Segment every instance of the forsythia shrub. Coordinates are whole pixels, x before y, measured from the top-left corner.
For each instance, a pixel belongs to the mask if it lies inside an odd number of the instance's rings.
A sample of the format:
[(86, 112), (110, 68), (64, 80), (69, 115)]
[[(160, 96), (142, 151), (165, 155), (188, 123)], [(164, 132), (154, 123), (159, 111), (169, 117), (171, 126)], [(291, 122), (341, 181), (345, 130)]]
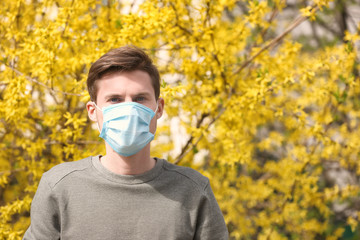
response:
[(91, 63), (109, 50), (127, 44), (132, 44), (144, 48), (152, 56), (162, 75), (162, 94), (166, 103), (166, 116), (157, 132), (157, 140), (153, 144), (153, 155), (163, 157), (172, 162), (197, 169), (209, 178), (225, 218), (232, 239), (337, 239), (358, 234), (359, 209), (360, 141), (359, 25), (357, 30), (344, 33), (345, 37), (335, 44), (309, 52), (289, 35), (303, 21), (315, 20), (318, 13), (327, 9), (330, 1), (316, 0), (308, 6), (299, 7), (298, 16), (283, 29), (278, 29), (281, 13), (287, 6), (285, 1), (242, 1), (247, 10), (238, 14), (237, 1), (189, 0), (149, 0), (139, 4), (121, 1), (73, 0), (1, 0), (0, 5), (0, 225), (0, 239), (20, 239), (30, 223), (29, 213), (31, 201), (43, 172), (62, 162), (75, 160), (105, 152), (96, 127), (87, 117), (85, 104), (89, 99), (86, 89), (86, 77)]

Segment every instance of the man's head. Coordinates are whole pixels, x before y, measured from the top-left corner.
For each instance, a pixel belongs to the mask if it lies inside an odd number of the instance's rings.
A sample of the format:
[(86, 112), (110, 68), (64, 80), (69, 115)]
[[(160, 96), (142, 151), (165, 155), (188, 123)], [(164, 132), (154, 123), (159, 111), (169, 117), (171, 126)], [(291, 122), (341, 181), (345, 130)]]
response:
[[(155, 116), (151, 120), (149, 127), (149, 131), (153, 134), (156, 132), (157, 120), (162, 116), (164, 107), (164, 99), (159, 98), (160, 88), (159, 73), (157, 69), (152, 63), (151, 59), (141, 50), (135, 47), (127, 46), (112, 50), (104, 55), (91, 66), (87, 81), (88, 89), (91, 99), (86, 105), (89, 117), (92, 121), (96, 121), (100, 131), (102, 130), (104, 118), (103, 108), (116, 104), (134, 102), (142, 105), (150, 109), (155, 112)], [(149, 144), (147, 148), (149, 149)]]
[(160, 93), (160, 78), (159, 73), (155, 65), (153, 65), (152, 61), (146, 53), (142, 50), (136, 47), (132, 46), (124, 46), (110, 51), (98, 59), (90, 68), (87, 80), (87, 85), (89, 94), (92, 101), (97, 102), (97, 95), (98, 91), (97, 82), (104, 76), (109, 74), (125, 72), (130, 72), (138, 70), (148, 73), (151, 79), (152, 85), (155, 95), (156, 100), (158, 100)]

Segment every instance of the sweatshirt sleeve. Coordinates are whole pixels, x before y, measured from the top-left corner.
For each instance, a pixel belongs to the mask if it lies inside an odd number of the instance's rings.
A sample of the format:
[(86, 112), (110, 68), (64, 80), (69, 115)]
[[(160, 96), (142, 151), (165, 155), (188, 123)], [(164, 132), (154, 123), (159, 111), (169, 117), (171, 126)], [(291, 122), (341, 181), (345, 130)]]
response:
[(24, 235), (23, 240), (51, 240), (60, 239), (60, 221), (59, 210), (57, 202), (53, 192), (51, 188), (46, 179), (46, 174), (44, 174), (41, 179), (38, 188), (31, 204), (31, 209), (30, 213), (31, 223)]
[(197, 227), (194, 240), (228, 240), (229, 236), (228, 237), (228, 232), (222, 213), (216, 200), (210, 185), (209, 181), (205, 188), (205, 195), (199, 210), (197, 223)]

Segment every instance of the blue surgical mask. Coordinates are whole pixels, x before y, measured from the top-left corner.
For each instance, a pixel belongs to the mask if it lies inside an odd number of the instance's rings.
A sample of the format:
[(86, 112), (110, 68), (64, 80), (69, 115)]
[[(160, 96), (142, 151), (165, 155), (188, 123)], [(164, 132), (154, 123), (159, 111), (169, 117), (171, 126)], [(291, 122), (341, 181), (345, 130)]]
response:
[(123, 156), (130, 156), (135, 154), (145, 147), (148, 143), (154, 139), (154, 134), (149, 132), (149, 126), (152, 119), (154, 117), (158, 107), (158, 104), (155, 111), (141, 104), (134, 102), (124, 102), (107, 106), (100, 110), (103, 112), (103, 126), (100, 135), (111, 147), (114, 151)]

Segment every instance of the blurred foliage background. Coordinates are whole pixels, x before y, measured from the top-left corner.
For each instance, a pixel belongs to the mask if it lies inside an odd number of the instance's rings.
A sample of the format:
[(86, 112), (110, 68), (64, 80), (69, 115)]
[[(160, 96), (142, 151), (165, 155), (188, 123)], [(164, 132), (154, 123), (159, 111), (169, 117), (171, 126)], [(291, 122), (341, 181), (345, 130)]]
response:
[(85, 105), (89, 98), (85, 84), (90, 64), (109, 50), (128, 44), (139, 46), (150, 54), (162, 75), (162, 96), (165, 100), (165, 114), (158, 128), (156, 139), (152, 144), (152, 154), (177, 164), (197, 169), (209, 178), (225, 219), (232, 239), (360, 239), (358, 222), (360, 215), (359, 179), (360, 171), (360, 96), (359, 61), (360, 3), (355, 0), (334, 0), (294, 1), (176, 0), (121, 1), (107, 0), (1, 0), (0, 8), (0, 239), (20, 239), (30, 223), (29, 212), (31, 201), (43, 172), (62, 162), (79, 160), (90, 155), (104, 154), (104, 146), (98, 135), (97, 127), (88, 119)]

